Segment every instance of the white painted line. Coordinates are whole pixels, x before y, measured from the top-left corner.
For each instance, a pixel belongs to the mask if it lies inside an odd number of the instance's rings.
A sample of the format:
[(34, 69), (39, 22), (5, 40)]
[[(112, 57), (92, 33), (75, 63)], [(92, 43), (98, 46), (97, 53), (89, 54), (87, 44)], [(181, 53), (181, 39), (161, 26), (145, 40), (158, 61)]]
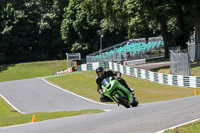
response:
[(167, 130), (171, 130), (176, 128), (182, 126), (195, 122), (200, 120), (200, 118), (187, 122), (183, 123), (169, 128), (156, 132), (157, 133), (162, 133), (166, 131)]
[(74, 72), (76, 73), (72, 73), (60, 74), (54, 75), (43, 77), (38, 77), (41, 78), (45, 78), (43, 79), (48, 78), (57, 77), (61, 76), (70, 75), (82, 73), (83, 72)]
[(113, 111), (110, 109), (103, 109), (103, 111), (108, 112)]
[(13, 109), (22, 114), (27, 114), (23, 112), (18, 109), (12, 104), (1, 94), (0, 93), (0, 97), (2, 97)]
[[(75, 96), (76, 96), (83, 99), (97, 104), (101, 104), (102, 105), (116, 106), (116, 105), (112, 105), (112, 104), (105, 104), (105, 103), (100, 103), (84, 97), (67, 90), (66, 90), (49, 82), (47, 80), (44, 79), (41, 79), (42, 80), (50, 85), (51, 85), (63, 91), (67, 92), (67, 93), (69, 93)], [(40, 78), (39, 78), (40, 79)]]

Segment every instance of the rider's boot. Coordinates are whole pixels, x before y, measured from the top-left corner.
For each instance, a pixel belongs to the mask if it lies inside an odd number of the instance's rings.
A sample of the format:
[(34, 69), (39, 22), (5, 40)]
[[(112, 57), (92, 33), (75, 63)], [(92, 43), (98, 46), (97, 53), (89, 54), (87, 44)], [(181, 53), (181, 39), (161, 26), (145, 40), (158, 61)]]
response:
[(131, 92), (134, 92), (134, 89), (133, 88), (129, 88), (130, 93)]
[(135, 95), (134, 90), (133, 88), (128, 88), (132, 95), (133, 97)]

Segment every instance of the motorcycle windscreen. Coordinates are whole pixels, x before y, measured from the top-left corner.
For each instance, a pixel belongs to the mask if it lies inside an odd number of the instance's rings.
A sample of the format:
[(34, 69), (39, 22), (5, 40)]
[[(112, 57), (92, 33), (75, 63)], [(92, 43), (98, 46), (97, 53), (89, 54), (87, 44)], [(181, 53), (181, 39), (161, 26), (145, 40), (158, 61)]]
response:
[(105, 78), (102, 82), (102, 85), (106, 87), (109, 83), (110, 82), (109, 78)]

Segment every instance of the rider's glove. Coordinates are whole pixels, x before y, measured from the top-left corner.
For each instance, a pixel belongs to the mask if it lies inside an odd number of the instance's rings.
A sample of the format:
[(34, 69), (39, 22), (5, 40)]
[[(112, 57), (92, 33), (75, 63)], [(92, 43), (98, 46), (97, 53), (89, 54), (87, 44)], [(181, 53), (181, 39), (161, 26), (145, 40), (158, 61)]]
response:
[(117, 77), (117, 80), (121, 80), (121, 77)]
[(103, 94), (103, 93), (102, 89), (97, 89), (97, 91), (99, 94)]

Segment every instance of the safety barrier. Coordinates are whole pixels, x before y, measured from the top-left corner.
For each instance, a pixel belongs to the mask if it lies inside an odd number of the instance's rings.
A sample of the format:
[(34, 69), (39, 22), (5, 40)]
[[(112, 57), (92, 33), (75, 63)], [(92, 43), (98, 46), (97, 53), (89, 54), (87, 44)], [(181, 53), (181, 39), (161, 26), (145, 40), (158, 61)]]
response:
[(85, 64), (84, 64), (77, 66), (77, 71), (83, 71), (94, 70), (98, 67), (100, 66), (106, 68), (104, 69), (109, 69), (109, 63), (107, 62), (93, 62), (95, 63)]
[(180, 75), (166, 74), (154, 72), (142, 69), (134, 68), (111, 62), (94, 62), (96, 63), (87, 64), (83, 64), (77, 67), (78, 72), (79, 71), (82, 71), (95, 70), (96, 68), (100, 66), (105, 68), (106, 69), (110, 69), (116, 71), (118, 71), (126, 75), (128, 75), (134, 77), (139, 78), (150, 81), (162, 84), (172, 85), (176, 86), (194, 88), (200, 88), (200, 76), (186, 76)]

